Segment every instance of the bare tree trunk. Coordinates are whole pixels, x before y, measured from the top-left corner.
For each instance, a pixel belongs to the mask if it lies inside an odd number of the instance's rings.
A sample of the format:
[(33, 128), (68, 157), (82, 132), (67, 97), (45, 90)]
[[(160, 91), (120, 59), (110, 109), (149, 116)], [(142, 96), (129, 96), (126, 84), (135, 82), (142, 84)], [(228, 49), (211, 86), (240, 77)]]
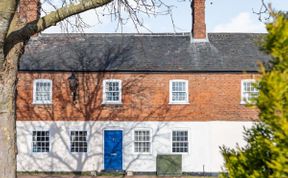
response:
[(23, 52), (24, 46), (24, 42), (27, 42), (32, 35), (41, 31), (71, 16), (85, 11), (91, 9), (100, 7), (109, 3), (114, 0), (83, 0), (78, 3), (63, 7), (39, 19), (27, 24), (17, 24), (18, 20), (18, 16), (15, 13), (19, 0), (0, 0), (0, 178), (16, 178), (16, 157), (17, 153), (16, 136), (16, 109), (15, 105), (16, 97), (17, 69), (19, 60)]
[(18, 60), (19, 57), (22, 52), (23, 47), (23, 43), (19, 43), (12, 49), (6, 57), (4, 65), (0, 70), (0, 178), (16, 178), (16, 157), (17, 153), (16, 136), (16, 113), (15, 109), (16, 93), (16, 83)]
[(16, 82), (18, 53), (16, 51), (16, 46), (20, 47), (20, 43), (15, 46), (9, 53), (5, 53), (5, 40), (8, 33), (11, 22), (14, 15), (17, 4), (16, 0), (6, 1), (0, 0), (0, 178), (16, 178), (16, 125), (15, 96)]

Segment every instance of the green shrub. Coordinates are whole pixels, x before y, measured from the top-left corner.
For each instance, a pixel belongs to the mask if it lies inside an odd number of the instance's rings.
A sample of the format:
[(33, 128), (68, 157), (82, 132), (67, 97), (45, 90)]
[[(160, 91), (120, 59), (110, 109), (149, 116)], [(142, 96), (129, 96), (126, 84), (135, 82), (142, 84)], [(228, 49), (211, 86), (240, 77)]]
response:
[(267, 25), (268, 34), (263, 45), (263, 49), (272, 56), (273, 60), (269, 66), (265, 70), (262, 66), (262, 76), (259, 82), (259, 96), (256, 100), (256, 104), (260, 112), (259, 117), (260, 121), (251, 128), (244, 131), (244, 138), (247, 143), (247, 145), (243, 147), (237, 146), (234, 150), (224, 146), (220, 148), (223, 155), (225, 168), (228, 174), (222, 174), (221, 177), (242, 178), (250, 177), (249, 178), (288, 177), (288, 18), (287, 14), (282, 13), (272, 14), (274, 19), (273, 22)]

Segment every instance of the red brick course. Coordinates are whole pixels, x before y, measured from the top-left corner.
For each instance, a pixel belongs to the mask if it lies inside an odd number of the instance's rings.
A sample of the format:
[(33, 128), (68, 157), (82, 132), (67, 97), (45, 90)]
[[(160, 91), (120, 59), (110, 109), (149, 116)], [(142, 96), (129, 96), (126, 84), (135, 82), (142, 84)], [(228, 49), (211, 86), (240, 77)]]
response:
[[(216, 120), (231, 121), (246, 121), (257, 120), (257, 110), (249, 108), (240, 104), (240, 99), (241, 79), (246, 79), (257, 78), (258, 74), (216, 73), (161, 73), (149, 74), (113, 73), (76, 73), (79, 82), (78, 95), (75, 103), (73, 103), (72, 98), (67, 79), (71, 74), (70, 72), (63, 73), (59, 72), (49, 73), (41, 72), (43, 73), (20, 72), (18, 76), (19, 78), (17, 89), (18, 93), (17, 100), (17, 121), (41, 120), (50, 121), (95, 121), (100, 120), (129, 121), (212, 121)], [(33, 79), (51, 79), (53, 82), (53, 104), (49, 105), (40, 105), (32, 104), (33, 94)], [(102, 105), (102, 81), (105, 79), (122, 79), (122, 105)], [(188, 80), (189, 90), (189, 104), (179, 105), (173, 104), (169, 104), (169, 80), (180, 79)]]

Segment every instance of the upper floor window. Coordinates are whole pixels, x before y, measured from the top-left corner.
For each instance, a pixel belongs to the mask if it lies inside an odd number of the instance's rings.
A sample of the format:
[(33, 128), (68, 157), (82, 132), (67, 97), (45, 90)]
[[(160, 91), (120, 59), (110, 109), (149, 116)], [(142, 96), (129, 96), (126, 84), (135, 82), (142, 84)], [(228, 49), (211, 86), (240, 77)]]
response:
[(73, 152), (87, 152), (87, 131), (71, 131), (70, 134), (70, 151)]
[(47, 79), (36, 79), (38, 80), (34, 80), (33, 91), (33, 103), (36, 104), (51, 104), (52, 102), (52, 81)]
[(151, 151), (151, 134), (150, 130), (145, 129), (141, 129), (139, 130), (134, 130), (134, 152), (137, 153), (150, 153)]
[(121, 99), (122, 95), (121, 90), (121, 80), (104, 80), (103, 83), (103, 103), (108, 104), (121, 104)]
[(241, 104), (246, 104), (250, 103), (250, 104), (252, 103), (254, 98), (257, 97), (259, 92), (257, 88), (255, 88), (255, 83), (257, 82), (253, 79), (245, 79), (247, 80), (242, 80), (241, 83)]
[(50, 142), (50, 136), (49, 131), (33, 131), (32, 136), (32, 152), (49, 152)]
[(188, 81), (186, 80), (170, 80), (170, 103), (174, 104), (179, 104), (188, 103)]
[(176, 131), (172, 131), (172, 152), (175, 153), (188, 153), (189, 144), (188, 141), (188, 131), (186, 130), (174, 130)]

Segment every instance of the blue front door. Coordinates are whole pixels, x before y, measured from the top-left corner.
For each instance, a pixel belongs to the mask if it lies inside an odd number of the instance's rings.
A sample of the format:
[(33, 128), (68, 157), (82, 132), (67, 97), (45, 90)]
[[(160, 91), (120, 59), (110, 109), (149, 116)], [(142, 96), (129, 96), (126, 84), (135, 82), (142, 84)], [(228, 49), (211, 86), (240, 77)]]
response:
[(122, 131), (120, 130), (105, 130), (104, 133), (104, 167), (105, 171), (122, 171)]

